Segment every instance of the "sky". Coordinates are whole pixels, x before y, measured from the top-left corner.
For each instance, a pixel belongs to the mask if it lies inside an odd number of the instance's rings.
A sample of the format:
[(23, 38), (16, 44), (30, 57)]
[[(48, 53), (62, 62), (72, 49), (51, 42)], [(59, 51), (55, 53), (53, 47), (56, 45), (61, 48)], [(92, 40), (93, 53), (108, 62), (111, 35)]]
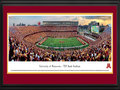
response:
[(37, 24), (39, 22), (41, 22), (41, 25), (43, 21), (78, 21), (79, 23), (79, 25), (87, 25), (92, 21), (96, 21), (100, 23), (100, 25), (104, 24), (103, 25), (111, 24), (111, 16), (9, 16), (9, 26), (10, 26), (14, 25), (12, 24), (15, 23), (15, 25), (21, 23), (23, 23), (27, 25), (30, 24), (30, 25)]

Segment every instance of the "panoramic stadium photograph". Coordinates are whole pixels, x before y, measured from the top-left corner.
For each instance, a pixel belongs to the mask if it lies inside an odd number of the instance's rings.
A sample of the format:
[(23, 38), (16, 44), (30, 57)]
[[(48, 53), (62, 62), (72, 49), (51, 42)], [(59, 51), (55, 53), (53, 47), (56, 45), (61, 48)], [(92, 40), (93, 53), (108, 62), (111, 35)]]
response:
[(11, 62), (16, 61), (16, 62), (23, 61), (70, 61), (89, 61), (87, 62), (94, 61), (112, 61), (112, 15), (107, 14), (103, 15), (99, 14), (83, 14), (67, 15), (63, 14), (57, 15), (59, 14), (53, 15), (45, 14), (37, 15), (23, 15), (19, 14), (21, 15), (8, 15), (8, 50), (9, 60), (7, 61)]

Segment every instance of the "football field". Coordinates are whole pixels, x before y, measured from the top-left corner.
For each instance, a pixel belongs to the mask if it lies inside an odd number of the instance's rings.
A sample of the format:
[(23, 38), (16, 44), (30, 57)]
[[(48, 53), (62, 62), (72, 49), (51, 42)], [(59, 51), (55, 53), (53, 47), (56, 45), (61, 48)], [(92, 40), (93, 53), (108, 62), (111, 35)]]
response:
[(58, 48), (62, 48), (60, 47), (65, 48), (70, 48), (68, 47), (73, 48), (73, 47), (80, 48), (87, 47), (88, 45), (89, 44), (84, 41), (82, 41), (86, 43), (86, 45), (84, 45), (79, 41), (78, 40), (76, 37), (66, 38), (56, 38), (48, 37), (48, 39), (44, 41), (41, 45), (38, 44), (39, 42), (37, 44), (37, 46), (42, 48), (43, 47), (47, 47)]

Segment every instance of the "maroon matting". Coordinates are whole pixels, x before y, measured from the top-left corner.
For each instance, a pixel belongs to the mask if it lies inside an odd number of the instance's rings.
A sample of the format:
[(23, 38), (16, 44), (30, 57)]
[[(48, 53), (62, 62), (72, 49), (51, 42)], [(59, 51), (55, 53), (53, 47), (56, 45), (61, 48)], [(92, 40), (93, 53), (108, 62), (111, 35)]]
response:
[[(117, 84), (117, 7), (115, 6), (4, 6), (3, 9), (3, 45), (3, 84)], [(114, 45), (113, 54), (113, 74), (7, 74), (7, 13), (113, 13), (113, 47)]]

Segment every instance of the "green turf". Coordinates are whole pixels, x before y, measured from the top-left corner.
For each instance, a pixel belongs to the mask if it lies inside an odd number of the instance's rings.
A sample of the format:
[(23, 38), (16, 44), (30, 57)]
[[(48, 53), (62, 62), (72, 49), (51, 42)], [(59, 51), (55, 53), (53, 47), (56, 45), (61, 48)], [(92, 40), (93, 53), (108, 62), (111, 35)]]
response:
[(48, 37), (48, 39), (44, 42), (41, 44), (43, 45), (47, 46), (46, 45), (50, 47), (70, 47), (79, 46), (83, 44), (77, 40), (76, 37), (71, 38), (67, 38), (61, 39), (62, 38), (58, 39), (60, 38), (54, 38)]
[[(65, 38), (57, 38), (47, 37), (49, 38), (40, 45), (37, 44), (42, 41), (42, 40), (37, 43), (36, 45), (41, 48), (48, 49), (47, 47), (52, 47), (53, 48), (56, 50), (62, 50), (62, 48), (58, 49), (56, 49), (54, 48), (57, 47), (64, 47), (65, 48), (72, 47), (75, 49), (80, 49), (85, 48), (89, 46), (88, 43), (87, 43), (84, 41), (86, 44), (87, 45), (84, 45), (79, 41), (75, 38), (77, 37)], [(74, 47), (75, 47), (76, 48), (74, 48)], [(64, 50), (65, 49), (63, 49), (63, 50)]]

